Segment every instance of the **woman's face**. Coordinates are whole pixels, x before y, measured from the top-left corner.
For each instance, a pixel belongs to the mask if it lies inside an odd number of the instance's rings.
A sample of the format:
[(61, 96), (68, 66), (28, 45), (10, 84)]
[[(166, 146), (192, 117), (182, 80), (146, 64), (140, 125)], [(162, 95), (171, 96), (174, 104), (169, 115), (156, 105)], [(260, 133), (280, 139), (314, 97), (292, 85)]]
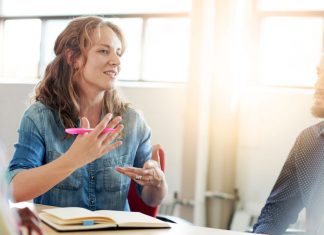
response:
[[(82, 91), (86, 93), (91, 92), (100, 92), (112, 89), (115, 87), (115, 83), (118, 74), (120, 70), (120, 59), (122, 50), (122, 46), (121, 42), (115, 33), (108, 26), (104, 26), (100, 28), (95, 30), (93, 37), (93, 42), (92, 46), (88, 49), (87, 56), (87, 60), (83, 70), (83, 77), (79, 78), (78, 84)], [(77, 65), (82, 63), (81, 59), (77, 59)]]

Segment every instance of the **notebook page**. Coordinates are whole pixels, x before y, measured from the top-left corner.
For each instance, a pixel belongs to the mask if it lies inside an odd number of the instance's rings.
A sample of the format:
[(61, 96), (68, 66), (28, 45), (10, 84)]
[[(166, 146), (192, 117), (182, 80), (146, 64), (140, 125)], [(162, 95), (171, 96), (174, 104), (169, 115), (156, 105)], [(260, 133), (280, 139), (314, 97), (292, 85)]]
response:
[(67, 220), (83, 218), (102, 217), (104, 217), (94, 212), (83, 208), (75, 207), (63, 207), (65, 208), (60, 208), (44, 209), (43, 212), (45, 212), (49, 214), (57, 217), (63, 220)]
[(99, 213), (98, 214), (113, 218), (113, 219), (116, 223), (121, 225), (124, 224), (131, 224), (129, 223), (136, 224), (144, 224), (142, 225), (148, 224), (165, 223), (157, 219), (139, 212), (117, 211), (105, 210), (100, 210), (95, 212)]

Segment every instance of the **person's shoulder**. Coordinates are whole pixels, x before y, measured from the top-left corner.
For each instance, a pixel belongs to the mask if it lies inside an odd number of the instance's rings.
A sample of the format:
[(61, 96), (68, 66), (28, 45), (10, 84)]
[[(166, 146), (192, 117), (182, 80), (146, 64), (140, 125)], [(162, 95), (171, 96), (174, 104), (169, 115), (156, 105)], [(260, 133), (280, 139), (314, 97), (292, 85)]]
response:
[(25, 113), (33, 113), (37, 112), (46, 111), (50, 110), (47, 106), (42, 103), (42, 102), (37, 101), (33, 103), (27, 108), (27, 109)]
[(309, 155), (315, 156), (319, 155), (314, 152), (320, 152), (324, 151), (324, 122), (320, 122), (318, 123), (308, 127), (301, 131), (296, 140), (294, 147), (295, 151), (299, 151), (297, 152), (302, 153), (304, 153), (300, 155), (305, 155), (305, 157), (309, 157)]
[(141, 133), (146, 132), (151, 129), (150, 128), (148, 124), (145, 120), (143, 115), (141, 111), (136, 109), (132, 107), (128, 107), (126, 111), (123, 114), (123, 122), (125, 126), (125, 128), (132, 130), (133, 133), (135, 131), (133, 130), (138, 130), (140, 134)]
[(44, 114), (51, 115), (52, 112), (51, 109), (42, 103), (38, 101), (36, 101), (28, 107), (24, 114), (25, 117), (28, 117), (32, 119), (36, 119), (41, 115), (39, 114)]
[(136, 109), (132, 107), (127, 107), (126, 111), (124, 112), (123, 117), (124, 119), (135, 120), (143, 120), (143, 115), (141, 111)]
[(318, 137), (323, 136), (324, 138), (324, 121), (322, 121), (320, 122), (308, 127), (301, 131), (300, 135), (299, 133), (299, 138)]

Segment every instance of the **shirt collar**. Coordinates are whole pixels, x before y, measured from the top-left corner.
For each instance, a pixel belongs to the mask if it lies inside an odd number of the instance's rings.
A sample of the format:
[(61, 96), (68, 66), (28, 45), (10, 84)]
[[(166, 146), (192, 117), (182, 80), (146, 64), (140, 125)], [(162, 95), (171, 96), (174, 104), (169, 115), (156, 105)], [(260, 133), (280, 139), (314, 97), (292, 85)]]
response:
[(324, 125), (321, 125), (319, 128), (319, 135), (324, 137)]

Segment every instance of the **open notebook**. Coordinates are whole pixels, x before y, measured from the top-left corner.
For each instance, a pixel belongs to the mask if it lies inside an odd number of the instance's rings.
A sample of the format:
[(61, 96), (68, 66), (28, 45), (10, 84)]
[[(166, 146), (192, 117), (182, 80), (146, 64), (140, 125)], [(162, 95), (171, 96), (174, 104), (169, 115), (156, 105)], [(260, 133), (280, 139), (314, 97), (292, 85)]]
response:
[(62, 208), (43, 209), (39, 216), (42, 221), (59, 231), (89, 230), (97, 229), (112, 228), (168, 228), (171, 226), (167, 223), (159, 220), (153, 217), (144, 214), (139, 212), (133, 212), (119, 211), (105, 210), (91, 211), (83, 208), (77, 207), (66, 207)]

